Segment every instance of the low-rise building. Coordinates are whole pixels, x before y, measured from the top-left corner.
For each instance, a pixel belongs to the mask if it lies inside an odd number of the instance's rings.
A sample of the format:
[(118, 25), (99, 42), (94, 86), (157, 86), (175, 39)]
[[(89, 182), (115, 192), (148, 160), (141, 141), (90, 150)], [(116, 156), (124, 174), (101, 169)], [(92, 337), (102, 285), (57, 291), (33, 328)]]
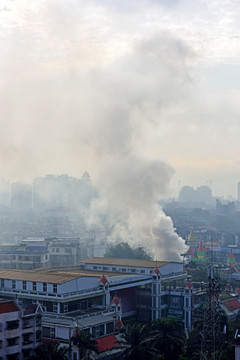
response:
[(84, 261), (78, 266), (41, 269), (28, 271), (0, 270), (0, 292), (2, 297), (9, 298), (17, 300), (19, 305), (34, 303), (41, 304), (45, 310), (43, 317), (43, 334), (45, 338), (60, 340), (67, 345), (75, 329), (79, 328), (88, 332), (95, 338), (108, 335), (117, 331), (121, 326), (121, 322), (129, 320), (148, 322), (159, 318), (168, 317), (173, 318), (182, 323), (184, 328), (190, 330), (192, 325), (192, 319), (194, 311), (203, 300), (204, 291), (187, 281), (187, 275), (183, 268), (183, 264), (179, 262), (169, 262), (121, 259), (92, 258)]

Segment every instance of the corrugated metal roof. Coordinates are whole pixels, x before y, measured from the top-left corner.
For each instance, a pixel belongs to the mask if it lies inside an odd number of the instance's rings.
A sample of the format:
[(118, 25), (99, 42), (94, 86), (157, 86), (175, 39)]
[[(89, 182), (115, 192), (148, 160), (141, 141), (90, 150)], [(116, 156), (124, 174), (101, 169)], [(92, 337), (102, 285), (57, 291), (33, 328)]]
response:
[(172, 262), (166, 261), (159, 261), (145, 260), (131, 259), (111, 258), (96, 257), (92, 257), (82, 261), (87, 264), (112, 265), (122, 266), (137, 267), (145, 267), (149, 268), (160, 267), (168, 264)]
[[(41, 271), (41, 268), (27, 271), (25, 270), (6, 270), (0, 269), (0, 279), (19, 280), (25, 281), (42, 282), (57, 284), (61, 284), (69, 281), (75, 279), (83, 277), (94, 277), (98, 278), (102, 275), (102, 271), (81, 270), (69, 271), (66, 270), (62, 271), (50, 271), (52, 272)], [(127, 274), (120, 273), (108, 272), (104, 272), (105, 276), (110, 277), (115, 281), (115, 280), (119, 281), (128, 278), (140, 277), (144, 276), (144, 274), (140, 276), (139, 274), (133, 274), (125, 273)]]
[(25, 281), (42, 282), (60, 284), (77, 278), (80, 276), (77, 274), (73, 275), (68, 273), (39, 272), (32, 270), (28, 271), (24, 270), (4, 270), (0, 269), (0, 279), (21, 280)]

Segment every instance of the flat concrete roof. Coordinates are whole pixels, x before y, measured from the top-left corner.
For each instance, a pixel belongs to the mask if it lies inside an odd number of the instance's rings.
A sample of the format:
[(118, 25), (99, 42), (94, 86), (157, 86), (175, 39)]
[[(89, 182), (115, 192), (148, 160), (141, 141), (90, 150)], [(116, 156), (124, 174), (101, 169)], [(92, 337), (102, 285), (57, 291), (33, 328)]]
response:
[(174, 262), (166, 261), (161, 261), (145, 260), (131, 259), (111, 258), (96, 257), (92, 257), (82, 261), (82, 262), (86, 264), (107, 265), (123, 266), (136, 267), (143, 267), (152, 269), (156, 267), (161, 267), (168, 264)]

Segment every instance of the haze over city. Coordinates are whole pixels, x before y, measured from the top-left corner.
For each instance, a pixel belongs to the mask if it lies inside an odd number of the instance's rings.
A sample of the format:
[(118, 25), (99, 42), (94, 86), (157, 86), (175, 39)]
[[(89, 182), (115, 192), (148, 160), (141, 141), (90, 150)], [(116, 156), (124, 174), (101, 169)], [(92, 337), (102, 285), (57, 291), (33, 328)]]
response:
[(2, 115), (1, 120), (1, 176), (12, 181), (31, 181), (34, 177), (52, 173), (57, 174), (66, 173), (78, 177), (86, 170), (90, 172), (95, 183), (101, 185), (106, 173), (114, 173), (116, 164), (120, 161), (120, 168), (126, 177), (135, 160), (146, 162), (162, 162), (169, 175), (163, 192), (168, 196), (177, 196), (180, 179), (182, 185), (209, 185), (210, 179), (214, 195), (236, 195), (238, 182), (240, 178), (238, 133), (239, 129), (239, 84), (237, 80), (239, 72), (239, 7), (236, 1), (133, 1), (129, 2), (115, 1), (46, 1), (36, 2), (3, 0), (1, 4), (0, 20), (1, 26), (0, 60)]

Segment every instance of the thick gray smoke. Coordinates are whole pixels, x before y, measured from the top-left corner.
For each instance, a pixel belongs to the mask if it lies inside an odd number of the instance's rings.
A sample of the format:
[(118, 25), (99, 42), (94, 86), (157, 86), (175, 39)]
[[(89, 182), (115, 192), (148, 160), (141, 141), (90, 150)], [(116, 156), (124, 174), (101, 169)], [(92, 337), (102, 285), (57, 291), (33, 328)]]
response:
[(96, 111), (95, 129), (92, 128), (91, 145), (99, 156), (99, 167), (97, 180), (101, 198), (92, 205), (90, 221), (95, 224), (104, 213), (108, 214), (109, 227), (112, 231), (109, 240), (115, 241), (120, 239), (135, 244), (141, 244), (154, 252), (158, 259), (179, 260), (180, 254), (185, 248), (184, 242), (175, 232), (171, 219), (164, 214), (157, 201), (161, 195), (166, 194), (173, 170), (170, 166), (161, 161), (164, 156), (164, 148), (163, 154), (159, 154), (159, 159), (153, 159), (144, 155), (144, 132), (149, 126), (153, 127), (163, 120), (164, 108), (182, 100), (185, 86), (190, 78), (186, 69), (186, 62), (190, 53), (183, 43), (172, 38), (159, 37), (153, 40), (143, 43), (136, 49), (134, 54), (119, 62), (111, 69), (101, 74), (95, 73), (96, 79), (95, 89), (99, 95), (102, 89), (104, 97), (93, 106)]

